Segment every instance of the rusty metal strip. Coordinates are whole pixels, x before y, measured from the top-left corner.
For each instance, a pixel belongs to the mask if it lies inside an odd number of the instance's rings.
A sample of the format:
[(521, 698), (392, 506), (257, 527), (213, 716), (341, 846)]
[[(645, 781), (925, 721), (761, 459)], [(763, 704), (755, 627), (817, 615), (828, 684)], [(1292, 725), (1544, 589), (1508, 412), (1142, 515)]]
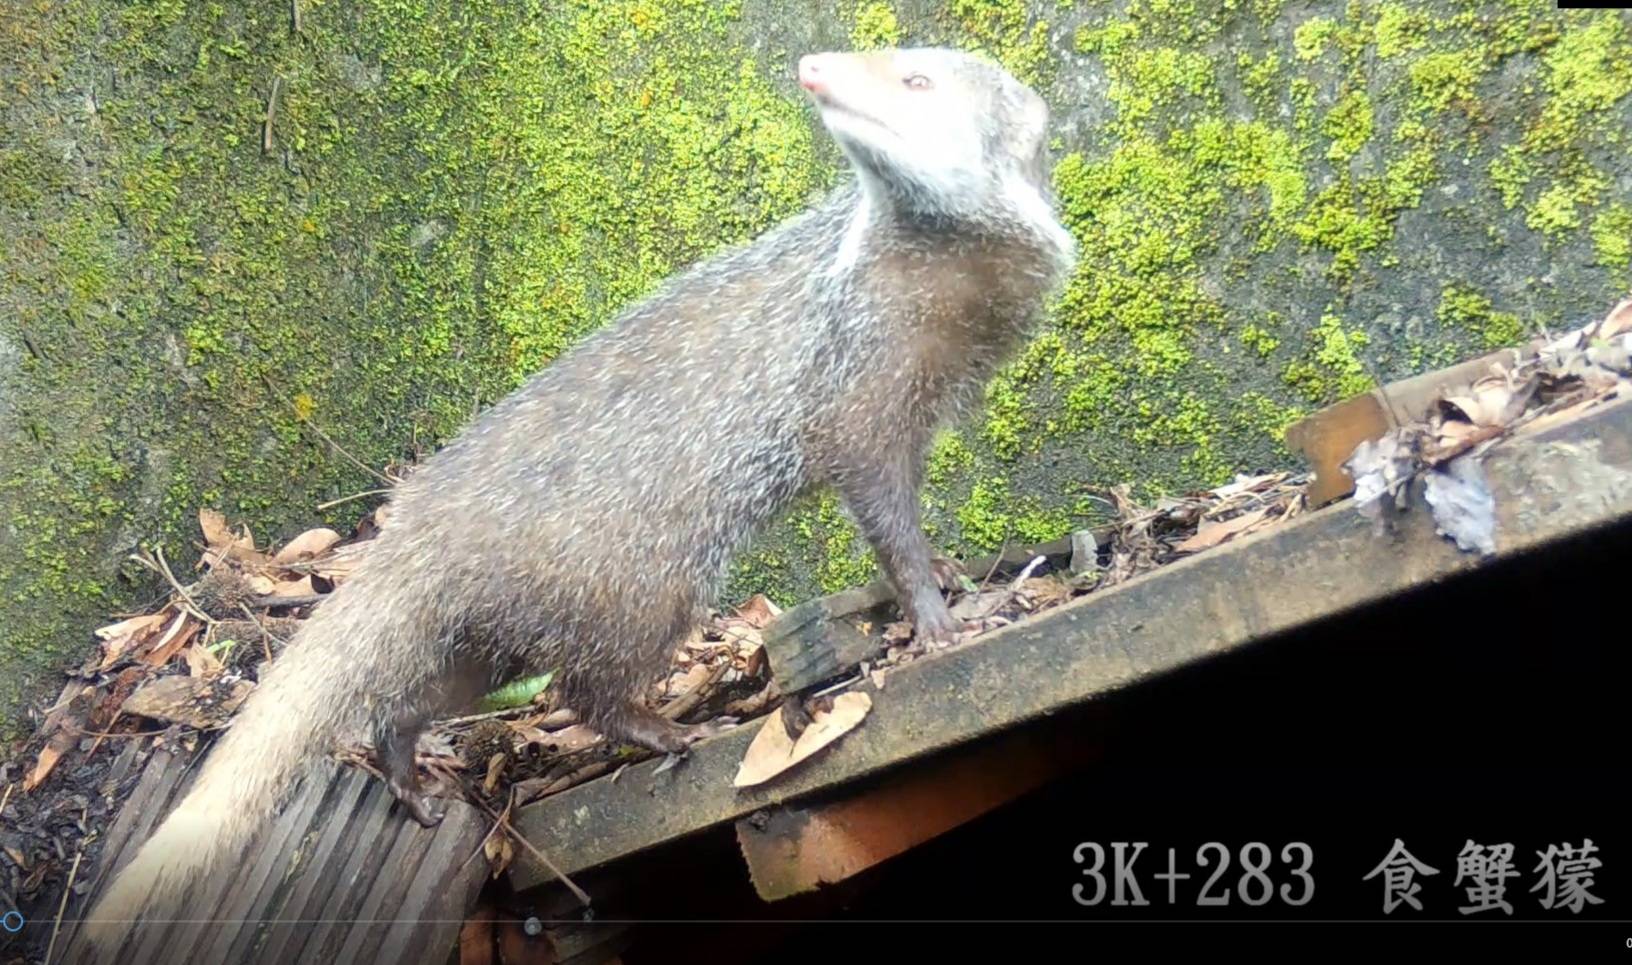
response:
[(777, 808), (758, 811), (736, 822), (736, 835), (754, 886), (761, 899), (774, 901), (847, 879), (1013, 800), (1062, 773), (1096, 757), (1100, 747), (1093, 740), (1060, 741), (1021, 731), (889, 777), (882, 785), (809, 808)]
[[(519, 829), (571, 874), (776, 804), (824, 790), (1121, 688), (1139, 680), (1486, 565), (1437, 534), (1419, 496), (1383, 535), (1348, 504), (1335, 505), (1168, 566), (892, 673), (865, 723), (822, 754), (765, 786), (737, 791), (730, 781), (757, 727), (749, 726), (700, 745), (686, 762), (654, 778), (655, 761), (632, 767), (615, 781), (600, 779), (525, 807), (516, 818)], [(1507, 441), (1485, 455), (1484, 466), (1497, 506), (1497, 560), (1632, 517), (1632, 399), (1609, 404), (1571, 422)], [(519, 861), (511, 873), (517, 887), (531, 887), (551, 880), (533, 861)]]

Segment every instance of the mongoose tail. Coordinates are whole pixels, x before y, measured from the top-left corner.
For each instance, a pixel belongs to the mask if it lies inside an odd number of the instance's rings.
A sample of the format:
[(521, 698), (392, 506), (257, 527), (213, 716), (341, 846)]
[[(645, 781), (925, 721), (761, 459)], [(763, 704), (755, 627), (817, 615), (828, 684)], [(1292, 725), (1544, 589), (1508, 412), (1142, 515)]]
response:
[[(266, 667), (260, 684), (205, 761), (195, 783), (86, 916), (84, 935), (101, 953), (116, 945), (138, 921), (185, 915), (179, 904), (188, 887), (234, 858), (266, 824), (285, 795), (315, 761), (322, 758), (342, 728), (365, 713), (366, 696), (386, 669), (375, 664), (391, 659), (399, 624), (390, 613), (353, 605), (343, 597), (363, 595), (365, 587), (344, 583), (334, 599), (316, 610), (283, 653)], [(397, 680), (403, 671), (392, 669), (391, 678)]]

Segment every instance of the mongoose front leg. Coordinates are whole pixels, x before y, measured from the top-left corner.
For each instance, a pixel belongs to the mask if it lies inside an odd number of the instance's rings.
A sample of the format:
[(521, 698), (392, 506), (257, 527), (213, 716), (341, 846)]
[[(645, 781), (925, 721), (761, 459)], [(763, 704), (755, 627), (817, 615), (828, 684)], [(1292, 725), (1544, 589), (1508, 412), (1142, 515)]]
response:
[(900, 604), (919, 639), (937, 645), (950, 644), (964, 627), (950, 612), (940, 591), (940, 579), (955, 580), (955, 575), (946, 572), (949, 561), (934, 558), (920, 521), (917, 473), (899, 462), (882, 461), (873, 465), (859, 465), (837, 475), (836, 487), (883, 565), (900, 598)]

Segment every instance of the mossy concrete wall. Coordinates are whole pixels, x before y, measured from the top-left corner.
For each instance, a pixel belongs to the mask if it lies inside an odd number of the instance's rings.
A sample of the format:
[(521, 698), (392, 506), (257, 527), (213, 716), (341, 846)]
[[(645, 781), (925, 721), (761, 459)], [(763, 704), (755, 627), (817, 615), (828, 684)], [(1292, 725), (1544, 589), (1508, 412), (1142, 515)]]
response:
[[(1102, 511), (1092, 489), (1127, 482), (1147, 494), (1195, 487), (1288, 461), (1277, 434), (1300, 413), (1368, 385), (1592, 315), (1632, 283), (1632, 14), (1553, 11), (1551, 0), (1428, 3), (1150, 0), (847, 2), (301, 0), (260, 4), (166, 0), (16, 0), (0, 10), (0, 717), (51, 689), (50, 673), (84, 649), (89, 625), (156, 589), (122, 560), (141, 544), (188, 563), (195, 509), (215, 505), (272, 539), (325, 520), (347, 526), (362, 504), (315, 507), (375, 484), (321, 436), (375, 466), (431, 446), (673, 270), (797, 211), (839, 177), (839, 161), (790, 81), (793, 59), (807, 50), (933, 42), (983, 49), (1038, 86), (1057, 110), (1057, 192), (1085, 258), (1047, 328), (991, 387), (986, 413), (937, 447), (927, 500), (936, 541), (955, 553), (1053, 536)], [(866, 577), (872, 563), (831, 498), (807, 503), (741, 561), (736, 586), (792, 599)]]

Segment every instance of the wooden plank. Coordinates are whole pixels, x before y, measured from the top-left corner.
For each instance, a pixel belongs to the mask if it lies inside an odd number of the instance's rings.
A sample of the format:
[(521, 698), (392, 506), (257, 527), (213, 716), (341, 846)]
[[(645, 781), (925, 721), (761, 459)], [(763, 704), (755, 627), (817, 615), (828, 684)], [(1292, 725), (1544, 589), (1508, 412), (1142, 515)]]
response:
[(336, 872), (334, 868), (324, 869), (328, 881), (322, 902), (315, 905), (310, 931), (293, 948), (292, 961), (331, 961), (334, 949), (344, 938), (343, 922), (352, 917), (366, 896), (366, 890), (379, 868), (378, 852), (391, 840), (391, 833), (396, 830), (395, 822), (388, 820), (394, 799), (382, 781), (372, 780), (363, 807), (348, 824), (343, 834), (347, 852), (345, 864)]
[[(307, 920), (320, 917), (327, 895), (326, 884), (333, 884), (317, 871), (338, 862), (337, 851), (356, 815), (366, 803), (371, 786), (378, 783), (364, 772), (327, 762), (322, 766), (335, 774), (336, 793), (323, 815), (320, 827), (309, 830), (296, 862), (297, 876), (280, 908), (257, 936), (257, 960), (271, 962), (287, 961), (291, 945), (297, 945), (309, 935), (312, 927)], [(314, 894), (319, 892), (323, 895), (314, 902)]]
[(399, 917), (385, 937), (377, 960), (383, 962), (407, 961), (414, 952), (433, 959), (437, 948), (452, 948), (456, 943), (463, 917), (475, 901), (488, 872), (487, 860), (476, 852), (486, 834), (490, 820), (465, 802), (449, 802), (449, 810), (429, 850), (415, 866), (413, 880), (399, 904)]
[[(479, 813), (462, 802), (451, 802), (450, 818), (431, 831), (409, 820), (382, 783), (353, 768), (323, 762), (254, 841), (205, 880), (190, 887), (179, 906), (184, 920), (145, 924), (125, 948), (113, 950), (109, 959), (124, 965), (172, 965), (300, 961), (413, 962), (441, 965), (450, 950), (461, 919), (486, 874), (485, 860), (464, 864), (487, 829)], [(112, 858), (128, 857), (190, 789), (195, 775), (184, 758), (155, 754), (113, 826), (123, 840)], [(381, 942), (400, 920), (417, 943), (399, 937), (389, 953), (381, 953)], [(89, 961), (89, 949), (76, 942), (62, 961)]]
[[(183, 772), (185, 763), (180, 757), (164, 749), (147, 756), (140, 776), (111, 826), (99, 852), (96, 865), (90, 878), (91, 887), (79, 901), (80, 914), (89, 909), (91, 896), (95, 895), (113, 879), (115, 869), (122, 869), (134, 855), (136, 849), (131, 843), (145, 840), (147, 830), (155, 821), (159, 803), (166, 799)], [(86, 948), (79, 942), (79, 924), (78, 920), (65, 923), (59, 946), (64, 949), (64, 962), (92, 961)], [(131, 742), (131, 749), (136, 750), (136, 742)]]
[(327, 815), (324, 806), (337, 783), (332, 769), (314, 769), (304, 780), (298, 793), (278, 814), (271, 829), (254, 844), (246, 862), (234, 871), (234, 883), (217, 909), (215, 926), (206, 932), (192, 961), (200, 965), (245, 961), (245, 953), (272, 907), (270, 902), (298, 853), (300, 843), (308, 829)]
[(428, 850), (436, 831), (399, 816), (396, 840), (382, 862), (382, 873), (375, 878), (342, 945), (337, 960), (345, 962), (374, 961), (380, 943), (391, 924), (398, 920), (398, 903), (411, 882), (398, 870), (415, 868)]

